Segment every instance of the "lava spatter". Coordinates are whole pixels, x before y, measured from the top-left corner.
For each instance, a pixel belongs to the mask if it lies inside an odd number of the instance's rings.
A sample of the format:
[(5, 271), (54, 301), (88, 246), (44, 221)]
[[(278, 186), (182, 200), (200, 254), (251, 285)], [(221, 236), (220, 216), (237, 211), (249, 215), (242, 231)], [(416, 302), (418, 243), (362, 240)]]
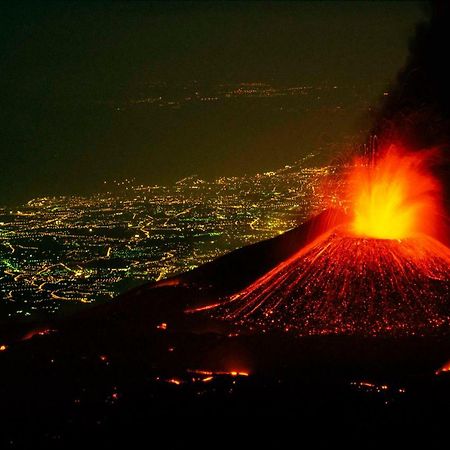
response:
[(450, 250), (442, 244), (430, 237), (421, 235), (403, 241), (361, 238), (350, 235), (338, 229), (322, 237), (210, 312), (213, 316), (232, 321), (239, 326), (264, 330), (277, 329), (297, 332), (303, 335), (326, 334), (397, 335), (425, 334), (447, 327), (450, 323), (450, 311), (448, 299), (450, 287)]

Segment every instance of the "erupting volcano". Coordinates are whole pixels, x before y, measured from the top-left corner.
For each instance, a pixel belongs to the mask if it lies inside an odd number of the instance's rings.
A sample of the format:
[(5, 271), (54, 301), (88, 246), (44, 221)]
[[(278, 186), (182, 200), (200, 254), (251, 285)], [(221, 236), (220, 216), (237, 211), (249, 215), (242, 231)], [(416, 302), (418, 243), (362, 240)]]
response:
[(374, 163), (369, 164), (361, 159), (355, 160), (347, 180), (348, 192), (346, 203), (349, 207), (348, 222), (334, 227), (244, 289), (208, 311), (214, 317), (230, 321), (242, 329), (294, 331), (301, 335), (324, 334), (392, 335), (409, 335), (434, 333), (448, 329), (450, 322), (450, 304), (448, 297), (450, 286), (450, 249), (438, 240), (439, 221), (444, 218), (440, 205), (440, 184), (430, 173), (428, 166), (432, 153), (428, 152), (410, 154), (401, 152), (393, 145)]

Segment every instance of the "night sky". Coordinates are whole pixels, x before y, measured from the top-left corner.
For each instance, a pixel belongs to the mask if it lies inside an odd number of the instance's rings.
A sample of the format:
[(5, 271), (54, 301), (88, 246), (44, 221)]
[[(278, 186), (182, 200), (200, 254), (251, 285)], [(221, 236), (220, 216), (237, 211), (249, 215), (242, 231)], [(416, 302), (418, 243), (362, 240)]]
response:
[[(422, 4), (406, 2), (226, 3), (42, 2), (2, 2), (0, 9), (0, 39), (1, 153), (0, 204), (25, 201), (35, 196), (94, 192), (104, 181), (134, 177), (145, 184), (168, 183), (194, 173), (209, 178), (224, 175), (238, 175), (277, 168), (319, 148), (324, 149), (365, 128), (363, 116), (388, 87), (405, 60), (415, 24), (426, 16)], [(332, 98), (324, 104), (309, 97), (303, 103), (285, 104), (280, 100), (219, 102), (208, 104), (190, 104), (178, 109), (162, 108), (152, 105), (130, 106), (130, 100), (151, 97), (157, 85), (165, 97), (178, 97), (197, 89), (208, 94), (220, 85), (263, 81), (276, 86), (337, 86)], [(332, 105), (340, 105), (339, 113), (332, 112)]]

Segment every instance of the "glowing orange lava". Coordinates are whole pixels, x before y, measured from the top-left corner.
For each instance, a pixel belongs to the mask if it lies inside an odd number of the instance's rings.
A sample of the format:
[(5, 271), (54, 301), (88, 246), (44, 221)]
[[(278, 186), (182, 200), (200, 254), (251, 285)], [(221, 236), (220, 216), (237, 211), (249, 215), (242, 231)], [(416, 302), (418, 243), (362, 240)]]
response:
[(379, 156), (373, 165), (362, 159), (356, 160), (347, 179), (339, 179), (339, 195), (348, 188), (348, 193), (339, 204), (351, 208), (347, 218), (331, 224), (329, 229), (245, 288), (221, 301), (189, 311), (228, 321), (234, 326), (230, 331), (259, 330), (263, 332), (274, 330), (307, 335), (341, 334), (373, 336), (410, 336), (450, 332), (450, 248), (440, 241), (439, 227), (445, 216), (441, 207), (441, 187), (429, 168), (436, 152), (405, 153), (398, 147), (392, 146)]
[(446, 373), (450, 372), (450, 361), (448, 361), (440, 368), (435, 372), (436, 375), (440, 375), (442, 373)]
[(440, 185), (430, 172), (428, 166), (433, 152), (428, 151), (413, 153), (407, 153), (392, 145), (373, 165), (369, 165), (361, 159), (357, 160), (349, 178), (349, 194), (353, 215), (352, 230), (356, 235), (381, 239), (405, 239), (419, 233), (434, 235), (440, 209)]

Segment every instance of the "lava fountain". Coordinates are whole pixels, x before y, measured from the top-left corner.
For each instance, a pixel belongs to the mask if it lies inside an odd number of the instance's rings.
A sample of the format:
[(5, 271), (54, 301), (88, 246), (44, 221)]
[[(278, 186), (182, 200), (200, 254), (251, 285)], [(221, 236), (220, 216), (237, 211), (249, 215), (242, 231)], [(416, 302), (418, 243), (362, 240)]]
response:
[(346, 203), (349, 207), (351, 219), (348, 224), (331, 229), (247, 287), (208, 311), (212, 317), (229, 321), (240, 329), (261, 331), (274, 330), (291, 331), (301, 335), (325, 334), (392, 335), (422, 335), (450, 330), (450, 249), (437, 239), (438, 220), (443, 217), (440, 205), (440, 184), (431, 174), (429, 167), (431, 152), (408, 154), (393, 146), (383, 153), (374, 164), (368, 164), (362, 159), (355, 160), (348, 177)]
[(375, 164), (367, 165), (363, 159), (357, 159), (350, 174), (348, 182), (348, 195), (353, 215), (352, 231), (359, 236), (382, 239), (404, 239), (420, 233), (435, 235), (439, 219), (443, 217), (440, 198), (441, 194), (440, 183), (430, 174), (429, 165), (435, 155), (434, 151), (427, 151), (408, 154), (395, 146), (390, 146)]

